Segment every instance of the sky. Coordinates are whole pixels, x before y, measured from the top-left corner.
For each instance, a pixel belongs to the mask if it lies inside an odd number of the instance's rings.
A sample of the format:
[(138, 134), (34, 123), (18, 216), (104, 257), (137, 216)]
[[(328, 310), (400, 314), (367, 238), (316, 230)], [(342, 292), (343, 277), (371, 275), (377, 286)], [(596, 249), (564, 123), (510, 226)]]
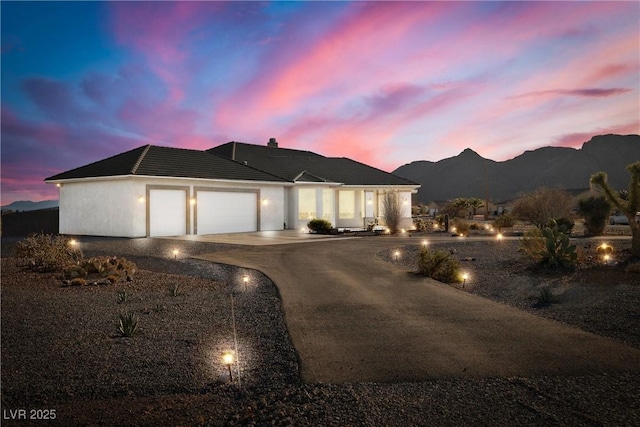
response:
[(15, 201), (57, 199), (57, 187), (43, 183), (46, 177), (148, 144), (204, 150), (232, 140), (263, 145), (274, 136), (282, 147), (314, 151), (327, 156), (348, 157), (388, 171), (415, 160), (440, 161), (470, 148), (484, 157), (500, 162), (545, 145), (578, 148), (596, 134), (640, 134), (640, 2), (481, 2), (214, 2), (0, 2), (1, 23), (1, 205)]

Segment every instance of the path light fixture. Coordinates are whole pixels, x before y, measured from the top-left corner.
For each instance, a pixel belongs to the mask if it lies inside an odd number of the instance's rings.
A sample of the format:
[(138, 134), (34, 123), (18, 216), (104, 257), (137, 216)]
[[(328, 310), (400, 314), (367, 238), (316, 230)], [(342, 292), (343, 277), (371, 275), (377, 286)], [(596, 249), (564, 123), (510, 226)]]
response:
[(222, 356), (222, 361), (224, 365), (226, 365), (228, 369), (230, 382), (233, 382), (232, 372), (231, 367), (234, 362), (234, 356), (232, 351), (226, 351)]
[(244, 275), (242, 280), (243, 280), (245, 291), (246, 293), (247, 289), (247, 285), (249, 281), (249, 277), (246, 275)]
[(434, 230), (438, 230), (440, 227), (438, 223), (434, 223), (433, 226)]
[(173, 251), (174, 259), (177, 259), (177, 255), (179, 254), (179, 250), (178, 249), (174, 249)]
[(463, 282), (462, 286), (464, 289), (467, 280), (469, 277), (469, 275), (466, 271), (464, 274), (463, 272), (462, 279), (463, 277)]
[(504, 236), (503, 235), (502, 233), (498, 233), (497, 235), (497, 239), (499, 243), (500, 242), (502, 241)]
[(69, 242), (69, 244), (73, 247), (77, 246), (78, 245), (78, 241), (74, 239), (71, 239)]
[(422, 243), (422, 247), (426, 249), (428, 245), (428, 241), (427, 240), (423, 240)]
[(605, 254), (603, 257), (605, 264), (605, 265), (609, 265), (609, 261), (611, 257), (610, 256), (609, 254)]
[(400, 251), (399, 250), (395, 250), (394, 253), (395, 260), (398, 261), (400, 255)]

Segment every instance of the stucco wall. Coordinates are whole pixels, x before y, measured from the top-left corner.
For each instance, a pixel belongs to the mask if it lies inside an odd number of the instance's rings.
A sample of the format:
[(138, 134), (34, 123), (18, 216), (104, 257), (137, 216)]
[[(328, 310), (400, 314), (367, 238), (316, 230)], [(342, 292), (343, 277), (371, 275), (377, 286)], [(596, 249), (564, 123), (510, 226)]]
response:
[[(282, 184), (222, 182), (205, 180), (177, 179), (171, 178), (127, 177), (107, 180), (86, 180), (74, 182), (64, 182), (60, 189), (60, 233), (65, 234), (128, 237), (145, 237), (147, 232), (147, 186), (178, 187), (189, 187), (188, 198), (191, 199), (195, 195), (194, 187), (222, 189), (245, 189), (258, 190), (260, 199), (260, 229), (264, 231), (273, 230), (282, 230), (285, 216), (284, 195), (285, 190)], [(190, 235), (194, 233), (193, 226), (197, 209), (189, 208)]]
[(145, 235), (145, 205), (137, 200), (145, 194), (145, 186), (143, 182), (130, 180), (113, 180), (111, 181), (74, 182), (63, 183), (60, 189), (60, 234), (67, 234), (132, 237), (140, 237)]

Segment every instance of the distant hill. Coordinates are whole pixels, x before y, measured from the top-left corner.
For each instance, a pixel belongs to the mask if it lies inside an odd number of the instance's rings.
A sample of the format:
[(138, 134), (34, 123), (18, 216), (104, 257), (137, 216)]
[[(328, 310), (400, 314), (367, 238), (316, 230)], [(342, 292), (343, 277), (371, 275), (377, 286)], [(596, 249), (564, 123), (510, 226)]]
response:
[(499, 162), (484, 158), (468, 148), (457, 156), (435, 162), (427, 161), (415, 161), (400, 167), (392, 173), (422, 184), (417, 196), (419, 202), (424, 203), (448, 200), (458, 197), (472, 197), (485, 198), (485, 187), (491, 201), (496, 202), (508, 200), (541, 187), (572, 189), (588, 188), (590, 176), (602, 170), (608, 174), (608, 182), (616, 189), (627, 189), (630, 177), (625, 166), (640, 159), (640, 135), (604, 135), (594, 137), (579, 149), (560, 147), (546, 147), (526, 152), (510, 160)]
[(30, 211), (44, 209), (54, 208), (59, 206), (59, 200), (47, 200), (45, 201), (36, 202), (30, 201), (17, 201), (7, 205), (1, 207), (1, 211)]

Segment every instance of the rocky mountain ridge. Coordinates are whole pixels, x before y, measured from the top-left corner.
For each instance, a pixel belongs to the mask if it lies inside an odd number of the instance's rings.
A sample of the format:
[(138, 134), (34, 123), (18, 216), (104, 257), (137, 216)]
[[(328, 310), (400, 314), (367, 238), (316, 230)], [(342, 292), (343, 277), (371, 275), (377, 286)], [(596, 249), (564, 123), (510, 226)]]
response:
[(427, 161), (415, 161), (397, 168), (393, 173), (421, 184), (416, 199), (421, 203), (449, 200), (458, 197), (477, 197), (485, 200), (485, 193), (493, 203), (512, 199), (541, 187), (572, 189), (588, 189), (591, 175), (602, 170), (607, 173), (609, 182), (615, 189), (627, 189), (630, 175), (625, 168), (628, 164), (640, 160), (640, 135), (609, 135), (593, 136), (593, 138), (582, 145), (581, 149), (562, 147), (545, 147), (525, 152), (512, 159), (500, 162), (483, 158), (471, 149), (467, 148), (457, 156), (435, 162)]

